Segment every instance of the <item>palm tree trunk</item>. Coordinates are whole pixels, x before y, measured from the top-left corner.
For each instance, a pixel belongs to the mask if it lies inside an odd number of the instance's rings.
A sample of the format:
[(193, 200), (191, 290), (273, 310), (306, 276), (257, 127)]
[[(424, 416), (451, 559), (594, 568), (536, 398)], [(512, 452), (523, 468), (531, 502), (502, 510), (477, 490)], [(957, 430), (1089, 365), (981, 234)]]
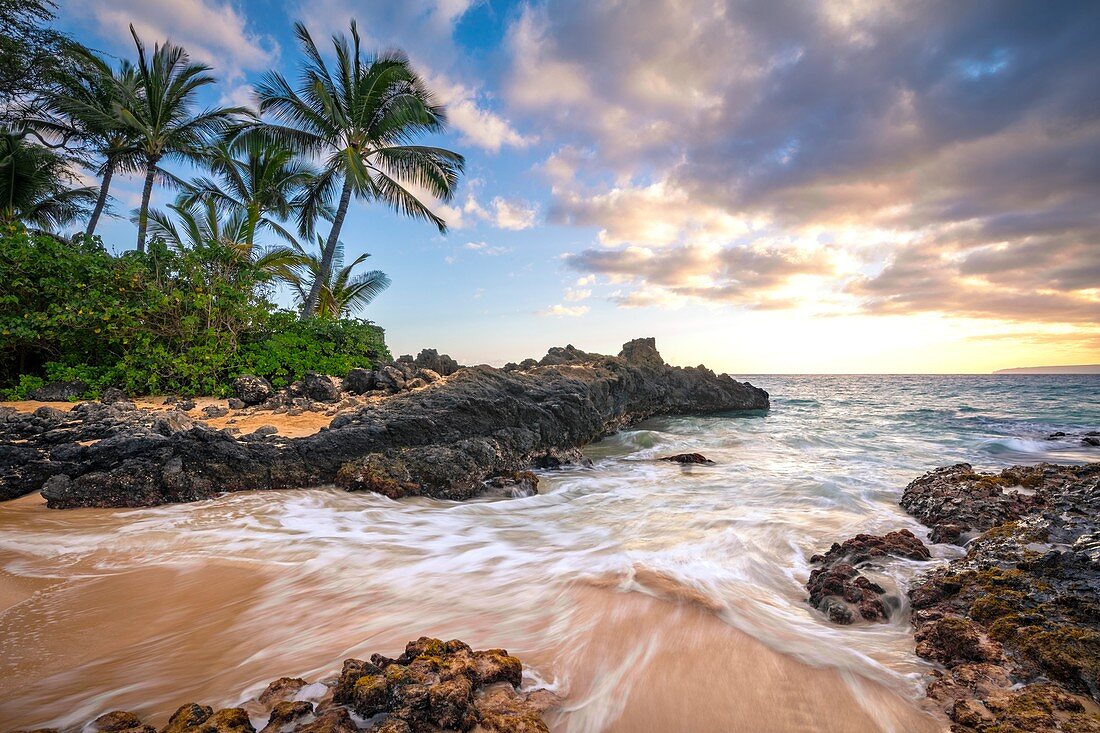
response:
[(330, 279), (332, 265), (339, 238), (340, 231), (347, 211), (351, 196), (351, 183), (345, 176), (340, 202), (334, 218), (328, 239), (323, 250), (320, 270), (311, 287), (309, 295), (303, 307), (302, 319), (312, 318), (316, 311), (322, 286)]
[(108, 194), (110, 184), (113, 176), (115, 164), (113, 160), (108, 160), (106, 166), (101, 184), (97, 201), (87, 225), (85, 236), (90, 239), (94, 234), (99, 219), (104, 209)]
[(146, 178), (144, 184), (138, 220), (138, 233), (137, 248), (139, 252), (145, 253), (146, 236), (148, 217), (148, 212), (156, 166), (156, 162), (150, 161), (147, 164), (147, 169)]

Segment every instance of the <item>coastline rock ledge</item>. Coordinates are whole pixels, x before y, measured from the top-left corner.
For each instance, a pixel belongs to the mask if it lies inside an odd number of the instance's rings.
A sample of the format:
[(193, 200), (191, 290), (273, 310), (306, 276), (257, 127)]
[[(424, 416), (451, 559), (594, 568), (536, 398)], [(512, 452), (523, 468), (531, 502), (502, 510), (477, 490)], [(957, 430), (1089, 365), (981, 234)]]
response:
[(199, 423), (176, 431), (155, 429), (150, 413), (120, 404), (85, 403), (67, 413), (45, 407), (28, 416), (2, 410), (0, 424), (0, 497), (9, 498), (40, 490), (51, 508), (147, 506), (205, 499), (230, 491), (308, 487), (334, 483), (346, 489), (375, 491), (393, 498), (415, 495), (461, 500), (505, 487), (531, 486), (529, 468), (552, 468), (579, 458), (581, 447), (651, 416), (769, 409), (768, 392), (700, 366), (683, 368), (666, 365), (651, 338), (631, 340), (616, 357), (585, 353), (570, 346), (552, 349), (543, 361), (497, 368), (487, 366), (465, 367), (425, 387), (379, 399), (353, 411), (338, 414), (320, 433), (298, 438), (269, 435), (246, 441)]

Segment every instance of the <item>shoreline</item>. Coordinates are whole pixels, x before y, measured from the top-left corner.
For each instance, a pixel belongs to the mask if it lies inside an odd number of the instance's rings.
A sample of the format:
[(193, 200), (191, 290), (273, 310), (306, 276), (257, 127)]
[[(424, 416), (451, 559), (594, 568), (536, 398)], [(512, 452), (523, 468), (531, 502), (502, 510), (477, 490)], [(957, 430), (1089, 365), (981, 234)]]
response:
[[(514, 645), (489, 628), (466, 636), (476, 649), (503, 643), (529, 669), (564, 686), (562, 699), (543, 713), (550, 730), (594, 729), (625, 733), (660, 724), (657, 729), (716, 731), (728, 720), (745, 721), (745, 730), (778, 733), (801, 730), (829, 733), (870, 733), (881, 730), (881, 715), (887, 714), (901, 730), (933, 733), (941, 726), (918, 702), (867, 678), (854, 683), (839, 670), (810, 666), (735, 629), (695, 602), (664, 600), (640, 593), (578, 584), (562, 588), (560, 602), (570, 607), (576, 631), (570, 635), (570, 655), (562, 660), (552, 637)], [(255, 566), (218, 565), (173, 573), (153, 568), (82, 581), (83, 589), (55, 590), (67, 594), (69, 608), (101, 608), (95, 645), (72, 657), (74, 638), (51, 638), (51, 656), (65, 657), (71, 670), (58, 675), (48, 665), (32, 670), (6, 670), (3, 678), (16, 685), (0, 694), (0, 717), (18, 727), (51, 725), (72, 730), (110, 710), (128, 710), (160, 729), (177, 706), (190, 700), (216, 707), (244, 707), (259, 725), (266, 713), (253, 700), (278, 673), (310, 680), (332, 680), (343, 657), (368, 657), (364, 649), (393, 655), (417, 630), (384, 625), (351, 650), (337, 637), (272, 656), (260, 651), (287, 646), (262, 640), (239, 621), (269, 580)], [(111, 600), (126, 592), (163, 600), (140, 617), (122, 618), (111, 610)], [(169, 659), (158, 657), (167, 650), (144, 639), (182, 625), (189, 630)], [(156, 610), (174, 607), (201, 586), (204, 601), (171, 620), (156, 619)], [(234, 689), (225, 674), (238, 668), (219, 648), (247, 658), (247, 683)], [(609, 706), (597, 693), (612, 679), (629, 679), (628, 693)], [(165, 661), (177, 672), (171, 677), (151, 678), (136, 688), (125, 677), (143, 669), (161, 669)], [(34, 617), (1, 615), (0, 634), (35, 622)], [(85, 680), (89, 674), (117, 691), (106, 697), (101, 694), (89, 698)], [(69, 711), (61, 718), (41, 716), (26, 710), (35, 707)], [(537, 677), (525, 677), (524, 690), (538, 689)], [(420, 631), (429, 636), (444, 631), (429, 624)], [(828, 717), (816, 718), (811, 710), (829, 709)]]

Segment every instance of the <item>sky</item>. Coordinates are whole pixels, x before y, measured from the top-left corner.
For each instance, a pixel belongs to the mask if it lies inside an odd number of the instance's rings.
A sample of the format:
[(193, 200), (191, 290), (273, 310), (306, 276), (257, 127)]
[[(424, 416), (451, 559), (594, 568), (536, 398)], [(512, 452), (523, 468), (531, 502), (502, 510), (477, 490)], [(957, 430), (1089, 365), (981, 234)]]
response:
[[(108, 56), (133, 57), (130, 22), (148, 44), (167, 37), (213, 68), (219, 81), (202, 102), (254, 106), (250, 85), (271, 68), (295, 78), (299, 58), (291, 23), (302, 19), (323, 47), (355, 17), (368, 50), (402, 48), (448, 110), (449, 130), (429, 141), (465, 154), (467, 169), (453, 201), (432, 203), (450, 225), (447, 234), (369, 202), (354, 202), (341, 235), (349, 257), (369, 251), (368, 266), (388, 272), (393, 286), (359, 315), (383, 325), (394, 356), (432, 346), (466, 363), (500, 364), (542, 354), (555, 344), (612, 354), (633, 337), (654, 336), (666, 361), (741, 374), (985, 372), (1013, 366), (1100, 363), (1100, 2), (786, 0), (545, 0), (62, 0), (57, 26)], [(135, 228), (125, 216), (139, 202), (140, 180), (117, 181), (115, 217), (99, 229), (115, 251), (134, 246)], [(170, 203), (172, 192), (157, 190), (154, 205)]]

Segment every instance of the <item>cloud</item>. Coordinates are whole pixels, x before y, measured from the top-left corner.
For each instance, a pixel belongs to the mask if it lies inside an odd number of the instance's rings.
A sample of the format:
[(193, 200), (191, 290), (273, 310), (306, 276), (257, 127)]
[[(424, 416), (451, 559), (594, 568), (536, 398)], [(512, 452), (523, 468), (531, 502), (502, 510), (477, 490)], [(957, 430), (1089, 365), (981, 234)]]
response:
[(585, 315), (589, 310), (589, 306), (567, 306), (560, 304), (555, 304), (537, 312), (537, 315), (545, 316), (564, 317), (579, 317)]
[(530, 228), (534, 226), (538, 211), (537, 205), (520, 200), (510, 200), (499, 196), (492, 199), (492, 215), (491, 219), (497, 228), (512, 230), (521, 230)]
[(91, 15), (103, 36), (117, 42), (121, 39), (129, 39), (128, 27), (131, 22), (147, 46), (168, 39), (184, 47), (194, 60), (210, 65), (222, 78), (232, 81), (242, 79), (243, 73), (272, 67), (280, 52), (278, 44), (269, 36), (248, 29), (245, 16), (232, 3), (215, 0), (178, 0), (152, 3), (141, 0), (88, 0), (79, 11)]
[(482, 255), (495, 256), (505, 254), (511, 251), (510, 248), (499, 246), (491, 246), (485, 242), (468, 242), (464, 244), (464, 248)]
[(498, 152), (502, 147), (523, 148), (534, 142), (534, 137), (525, 136), (516, 130), (508, 120), (483, 105), (477, 90), (467, 85), (456, 83), (441, 75), (433, 75), (427, 79), (428, 85), (446, 107), (448, 123), (458, 131), (462, 142), (482, 148), (491, 152)]
[(636, 290), (614, 297), (615, 302), (625, 306), (673, 304), (681, 300), (706, 300), (755, 308), (790, 307), (807, 288), (804, 280), (813, 279), (831, 282), (838, 272), (831, 252), (825, 248), (815, 250), (779, 249), (747, 245), (716, 247), (682, 244), (658, 249), (633, 246), (610, 249), (590, 249), (564, 257), (567, 266), (578, 271), (606, 277), (613, 283), (624, 283), (636, 286)]
[(462, 208), (462, 213), (476, 219), (488, 222), (499, 229), (514, 230), (522, 230), (532, 228), (536, 221), (539, 209), (537, 205), (520, 199), (509, 199), (499, 196), (493, 198), (487, 208), (480, 203), (474, 194), (469, 193)]
[(1100, 156), (1100, 49), (1089, 29), (1100, 23), (1100, 5), (1083, 1), (1041, 7), (1024, 1), (961, 3), (938, 0), (920, 4), (829, 2), (714, 3), (709, 0), (653, 0), (642, 14), (629, 4), (558, 0), (525, 6), (508, 28), (511, 62), (503, 90), (514, 117), (559, 146), (539, 168), (553, 186), (548, 221), (596, 229), (596, 246), (565, 258), (570, 267), (623, 284), (617, 303), (675, 305), (685, 298), (750, 307), (811, 307), (829, 312), (938, 313), (1022, 322), (1092, 324), (1100, 322)]
[(592, 295), (592, 290), (587, 288), (583, 289), (569, 288), (564, 293), (563, 298), (567, 301), (574, 302), (586, 300)]

